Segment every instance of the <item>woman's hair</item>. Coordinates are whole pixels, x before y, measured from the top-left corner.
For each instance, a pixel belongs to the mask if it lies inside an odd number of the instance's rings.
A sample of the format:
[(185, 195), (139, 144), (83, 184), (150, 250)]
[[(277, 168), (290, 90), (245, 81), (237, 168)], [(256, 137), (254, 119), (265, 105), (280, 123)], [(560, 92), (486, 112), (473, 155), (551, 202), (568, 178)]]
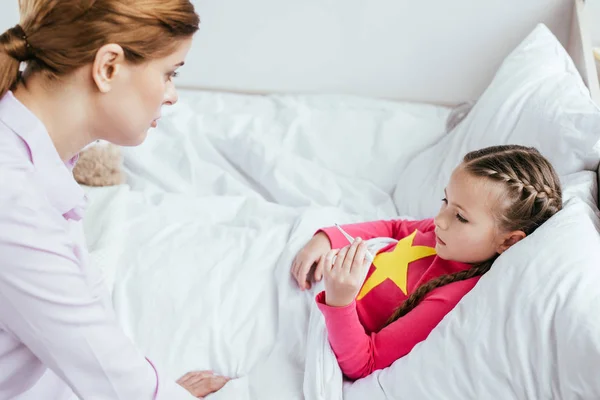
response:
[(166, 56), (176, 49), (179, 39), (190, 37), (198, 30), (199, 18), (189, 0), (20, 0), (21, 23), (0, 35), (0, 98), (15, 86), (20, 78), (20, 62), (27, 62), (27, 73), (41, 72), (51, 79), (56, 79), (94, 61), (97, 52), (104, 44), (115, 43), (122, 47), (127, 61), (137, 63)]
[[(562, 192), (559, 179), (552, 165), (534, 148), (515, 145), (491, 146), (490, 147), (468, 153), (463, 159), (462, 168), (473, 176), (488, 179), (504, 186), (504, 207), (498, 207), (495, 217), (499, 229), (507, 231), (521, 230), (527, 235), (531, 233), (562, 208)], [(395, 311), (388, 321), (388, 325), (408, 313), (431, 291), (445, 285), (483, 275), (489, 271), (498, 254), (491, 259), (463, 271), (441, 276), (423, 284), (408, 297)]]

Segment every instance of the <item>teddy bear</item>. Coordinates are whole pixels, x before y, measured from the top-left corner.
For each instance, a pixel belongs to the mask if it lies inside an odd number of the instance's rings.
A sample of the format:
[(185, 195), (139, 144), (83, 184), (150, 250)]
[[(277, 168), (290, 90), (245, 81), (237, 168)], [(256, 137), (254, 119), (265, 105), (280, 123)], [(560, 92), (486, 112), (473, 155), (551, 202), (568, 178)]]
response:
[(79, 184), (89, 186), (107, 186), (118, 185), (124, 183), (125, 179), (122, 169), (122, 160), (120, 148), (113, 144), (103, 141), (97, 141), (86, 147), (80, 152), (78, 161), (73, 169), (73, 175), (75, 179)]
[(469, 101), (463, 102), (454, 107), (449, 114), (447, 118), (446, 125), (446, 132), (448, 133), (452, 131), (469, 113), (477, 101), (473, 100)]

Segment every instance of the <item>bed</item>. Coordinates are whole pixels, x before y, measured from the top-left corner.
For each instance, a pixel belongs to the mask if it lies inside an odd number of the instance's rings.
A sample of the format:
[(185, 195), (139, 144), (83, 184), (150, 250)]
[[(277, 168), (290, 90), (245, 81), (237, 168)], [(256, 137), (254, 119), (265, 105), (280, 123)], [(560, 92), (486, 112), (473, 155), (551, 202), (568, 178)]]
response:
[[(598, 208), (598, 142), (600, 128), (599, 91), (583, 1), (556, 0), (472, 2), (315, 1), (295, 2), (222, 0), (197, 2), (203, 24), (181, 78), (179, 103), (170, 108), (142, 146), (123, 149), (126, 185), (86, 189), (90, 201), (84, 225), (92, 262), (103, 271), (122, 327), (146, 355), (164, 367), (175, 378), (190, 370), (207, 369), (236, 378), (208, 399), (481, 399), (486, 398), (599, 399), (600, 389), (593, 374), (600, 362), (600, 325), (593, 311), (600, 301), (596, 288), (600, 273), (589, 261), (600, 257), (600, 222)], [(542, 146), (555, 154), (570, 203), (564, 217), (502, 260), (506, 268), (494, 268), (425, 341), (391, 367), (353, 383), (342, 380), (313, 301), (321, 286), (299, 292), (290, 275), (291, 259), (318, 227), (371, 219), (428, 216), (433, 209), (416, 194), (409, 196), (405, 188), (431, 182), (435, 191), (435, 176), (411, 174), (434, 159), (452, 164), (452, 155), (474, 145), (474, 130), (485, 136), (478, 143), (515, 141)], [(524, 99), (547, 98), (564, 90), (575, 102), (552, 102), (552, 112), (546, 136), (523, 137), (525, 114), (549, 106), (545, 100), (524, 108)], [(540, 79), (539, 90), (526, 91), (517, 80), (524, 58), (549, 57), (547, 82)], [(452, 130), (447, 124), (461, 103), (477, 101), (465, 118)], [(485, 115), (504, 90), (510, 94), (498, 111)], [(537, 256), (540, 246), (551, 246), (552, 239), (558, 243), (547, 256)], [(553, 272), (531, 266), (560, 262)], [(506, 135), (479, 130), (481, 126), (493, 127)], [(560, 76), (565, 85), (547, 86)], [(522, 69), (538, 77), (538, 70)], [(445, 175), (432, 167), (432, 175)], [(548, 276), (548, 285), (537, 284)]]

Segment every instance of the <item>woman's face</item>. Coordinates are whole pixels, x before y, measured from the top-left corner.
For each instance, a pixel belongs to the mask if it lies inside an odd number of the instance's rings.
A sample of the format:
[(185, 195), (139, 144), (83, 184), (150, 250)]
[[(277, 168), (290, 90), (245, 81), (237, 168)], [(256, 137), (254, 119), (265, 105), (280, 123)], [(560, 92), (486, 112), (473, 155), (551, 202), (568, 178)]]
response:
[(123, 146), (133, 146), (141, 144), (144, 140), (149, 129), (158, 125), (162, 106), (175, 104), (178, 98), (173, 79), (176, 75), (176, 70), (183, 65), (192, 43), (192, 38), (182, 39), (170, 55), (135, 65), (124, 61), (105, 68), (105, 73), (110, 80), (103, 80), (100, 67), (95, 69), (101, 72), (94, 78), (100, 91), (94, 105), (97, 110), (93, 129), (96, 137)]

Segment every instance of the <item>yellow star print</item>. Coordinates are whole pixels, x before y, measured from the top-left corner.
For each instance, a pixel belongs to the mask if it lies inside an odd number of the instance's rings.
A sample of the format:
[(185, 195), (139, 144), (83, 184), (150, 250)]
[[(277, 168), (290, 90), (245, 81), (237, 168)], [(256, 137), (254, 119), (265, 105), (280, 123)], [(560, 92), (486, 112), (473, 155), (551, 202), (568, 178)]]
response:
[(374, 259), (373, 264), (376, 269), (369, 277), (363, 286), (356, 300), (361, 299), (373, 289), (389, 278), (402, 290), (404, 294), (407, 294), (407, 278), (408, 266), (411, 262), (436, 254), (435, 249), (427, 246), (412, 246), (417, 231), (415, 230), (412, 234), (400, 240), (392, 252), (380, 253)]

